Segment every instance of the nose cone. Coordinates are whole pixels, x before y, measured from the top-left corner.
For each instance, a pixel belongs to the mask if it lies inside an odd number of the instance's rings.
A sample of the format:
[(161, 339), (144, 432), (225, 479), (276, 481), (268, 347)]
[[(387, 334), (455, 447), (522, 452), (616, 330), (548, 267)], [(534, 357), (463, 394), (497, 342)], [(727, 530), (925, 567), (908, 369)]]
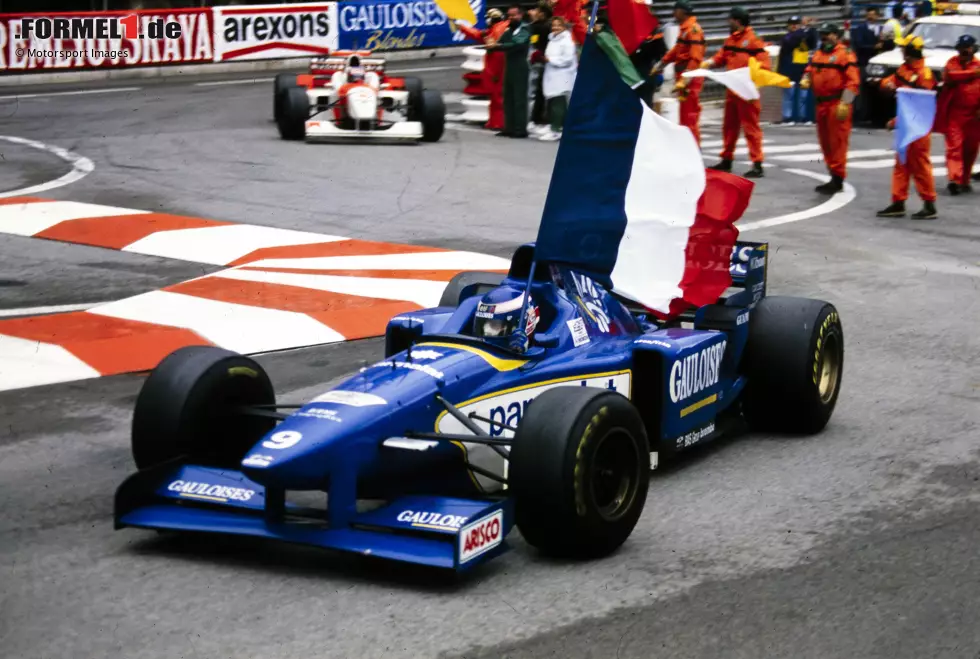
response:
[(294, 490), (325, 489), (333, 469), (360, 471), (361, 467), (374, 460), (382, 441), (390, 437), (401, 436), (408, 430), (430, 431), (434, 428), (435, 418), (444, 409), (436, 402), (435, 394), (442, 393), (452, 400), (459, 400), (452, 392), (470, 391), (476, 383), (482, 383), (495, 372), (511, 366), (470, 348), (439, 345), (435, 348), (424, 345), (412, 349), (412, 359), (407, 359), (404, 353), (366, 368), (333, 390), (315, 398), (285, 420), (254, 446), (241, 462), (243, 473), (260, 484)]
[(329, 478), (330, 465), (339, 463), (339, 454), (343, 452), (345, 458), (356, 461), (359, 455), (364, 456), (385, 437), (385, 429), (392, 421), (392, 405), (378, 395), (349, 391), (332, 391), (302, 407), (281, 423), (254, 446), (241, 462), (243, 471), (248, 477), (264, 485), (298, 490), (325, 488)]

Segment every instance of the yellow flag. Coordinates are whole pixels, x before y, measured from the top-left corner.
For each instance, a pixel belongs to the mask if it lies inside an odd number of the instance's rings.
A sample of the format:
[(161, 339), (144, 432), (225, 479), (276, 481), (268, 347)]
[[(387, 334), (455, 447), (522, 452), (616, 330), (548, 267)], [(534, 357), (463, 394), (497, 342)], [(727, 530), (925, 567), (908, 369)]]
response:
[(788, 88), (792, 87), (792, 83), (789, 78), (780, 74), (764, 69), (754, 57), (749, 60), (750, 75), (753, 83), (759, 88), (769, 86)]
[(467, 0), (436, 0), (436, 4), (447, 16), (451, 32), (455, 32), (456, 29), (455, 20), (461, 20), (465, 21), (471, 25), (475, 25), (477, 21), (474, 11)]

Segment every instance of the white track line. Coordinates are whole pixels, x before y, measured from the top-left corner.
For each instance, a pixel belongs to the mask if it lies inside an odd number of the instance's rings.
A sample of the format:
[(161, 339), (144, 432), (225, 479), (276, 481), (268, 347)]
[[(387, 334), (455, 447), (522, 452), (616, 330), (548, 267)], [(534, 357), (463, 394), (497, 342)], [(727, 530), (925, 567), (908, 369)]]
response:
[(393, 254), (286, 258), (275, 258), (265, 259), (247, 264), (248, 268), (289, 268), (299, 270), (462, 270), (470, 269), (475, 270), (508, 269), (511, 263), (507, 260), (496, 256), (463, 251), (434, 251)]
[(52, 314), (86, 310), (102, 304), (107, 304), (104, 302), (97, 302), (95, 303), (86, 303), (44, 306), (9, 309), (0, 309), (0, 318), (6, 317), (29, 316)]
[(229, 269), (212, 275), (220, 278), (285, 285), (354, 296), (414, 302), (424, 308), (438, 306), (442, 294), (446, 287), (446, 282), (409, 279), (390, 279), (312, 274), (271, 272), (256, 270)]
[(192, 83), (194, 87), (209, 87), (233, 85), (253, 84), (262, 83), (266, 83), (274, 81), (274, 78), (251, 78), (253, 79), (232, 80), (228, 80)]
[[(710, 140), (702, 140), (701, 145), (702, 148), (721, 148), (724, 144), (724, 139), (712, 139)], [(770, 144), (772, 141), (768, 139), (763, 139), (763, 144)], [(744, 144), (744, 141), (741, 142)]]
[(456, 70), (460, 67), (456, 66), (447, 67), (443, 66), (444, 67), (423, 67), (403, 69), (394, 69), (386, 73), (393, 75), (399, 75), (409, 73), (443, 71)]
[[(866, 149), (860, 150), (849, 151), (847, 155), (849, 161), (853, 158), (868, 158), (872, 157), (893, 155), (893, 151), (889, 149)], [(822, 153), (815, 153), (813, 154), (799, 154), (781, 155), (775, 156), (775, 159), (790, 162), (806, 162), (816, 157), (820, 160), (824, 160)]]
[(151, 234), (124, 247), (122, 251), (199, 263), (224, 265), (261, 248), (334, 242), (348, 239), (344, 237), (258, 225), (238, 224), (161, 231)]
[(286, 347), (332, 343), (345, 340), (342, 335), (306, 314), (208, 299), (165, 291), (154, 291), (94, 308), (87, 313), (159, 325), (189, 329), (215, 344), (240, 353), (250, 353), (274, 350)]
[(19, 389), (36, 386), (101, 377), (100, 373), (62, 347), (57, 345), (0, 334), (0, 391)]
[(149, 213), (140, 210), (70, 201), (46, 201), (34, 203), (14, 203), (0, 206), (0, 233), (4, 233), (23, 236), (33, 236), (64, 221), (86, 218), (100, 218)]
[(121, 87), (117, 88), (110, 88), (56, 92), (49, 92), (26, 94), (4, 95), (0, 97), (0, 101), (5, 100), (16, 100), (51, 97), (65, 96), (121, 93), (139, 91), (143, 88), (140, 87)]
[[(843, 192), (837, 194), (821, 204), (811, 208), (785, 215), (744, 224), (735, 224), (740, 233), (755, 229), (770, 227), (800, 221), (833, 212), (848, 204), (856, 198), (856, 192), (851, 184), (845, 183)], [(784, 171), (824, 182), (829, 181), (829, 176), (812, 171), (797, 169), (785, 169)]]
[(76, 153), (59, 147), (28, 139), (12, 136), (4, 136), (0, 135), (0, 139), (9, 142), (48, 152), (69, 163), (72, 167), (71, 171), (57, 179), (36, 185), (5, 192), (0, 192), (0, 198), (5, 198), (33, 194), (67, 185), (83, 178), (94, 171), (95, 166), (91, 160)]

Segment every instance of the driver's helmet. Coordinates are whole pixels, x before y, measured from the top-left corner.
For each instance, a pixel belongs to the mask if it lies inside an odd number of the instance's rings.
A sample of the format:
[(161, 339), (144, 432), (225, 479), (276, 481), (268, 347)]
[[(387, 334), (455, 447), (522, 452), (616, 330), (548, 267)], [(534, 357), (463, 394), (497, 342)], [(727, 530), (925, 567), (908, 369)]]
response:
[(532, 336), (540, 320), (540, 312), (532, 296), (529, 302), (524, 317), (520, 318), (525, 299), (525, 291), (505, 284), (485, 294), (477, 306), (474, 323), (474, 335), (496, 344), (526, 349), (527, 345), (521, 346), (513, 346), (511, 341), (517, 329), (522, 329), (527, 341)]
[(348, 68), (348, 73), (347, 77), (349, 82), (360, 82), (364, 81), (366, 72), (364, 67), (360, 66), (352, 66)]

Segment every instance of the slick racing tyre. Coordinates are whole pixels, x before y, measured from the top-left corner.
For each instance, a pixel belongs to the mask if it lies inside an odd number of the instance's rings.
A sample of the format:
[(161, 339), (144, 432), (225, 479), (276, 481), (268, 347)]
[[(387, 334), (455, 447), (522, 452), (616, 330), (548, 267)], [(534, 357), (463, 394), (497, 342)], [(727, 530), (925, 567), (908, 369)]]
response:
[(801, 298), (775, 296), (763, 298), (750, 316), (749, 337), (743, 361), (743, 368), (748, 380), (743, 399), (743, 412), (751, 428), (796, 434), (813, 434), (823, 429), (831, 417), (840, 392), (844, 362), (844, 336), (839, 314), (833, 305), (823, 301)]
[(294, 87), (298, 87), (296, 74), (290, 73), (280, 73), (275, 76), (274, 83), (274, 119), (278, 122), (281, 113), (280, 106), (281, 92), (286, 89)]
[(135, 406), (132, 428), (132, 451), (137, 468), (141, 470), (180, 456), (187, 456), (198, 464), (235, 468), (250, 448), (276, 424), (275, 419), (239, 414), (237, 408), (247, 405), (275, 405), (275, 394), (269, 378), (260, 365), (250, 358), (219, 348), (203, 346), (192, 346), (179, 349), (167, 356), (150, 374), (144, 383)]
[(422, 93), (420, 109), (420, 120), (422, 124), (423, 131), (422, 142), (436, 142), (440, 140), (444, 132), (446, 111), (442, 95), (437, 91), (425, 89)]
[(281, 138), (287, 140), (302, 140), (305, 136), (305, 124), (309, 116), (309, 101), (305, 87), (293, 86), (280, 91), (279, 102), (280, 115), (277, 119), (277, 125)]
[(439, 305), (441, 307), (451, 307), (456, 308), (464, 300), (475, 295), (481, 295), (499, 286), (505, 276), (499, 273), (476, 271), (467, 271), (459, 273), (452, 278), (442, 294)]
[(594, 558), (610, 554), (626, 541), (640, 517), (645, 503), (649, 482), (650, 456), (646, 432), (639, 414), (629, 400), (616, 392), (590, 387), (558, 387), (544, 392), (529, 405), (517, 428), (509, 458), (508, 483), (514, 498), (516, 524), (526, 541), (547, 555), (581, 558)]
[(405, 77), (403, 80), (404, 88), (408, 93), (407, 107), (408, 111), (406, 117), (408, 121), (421, 121), (421, 108), (423, 92), (423, 84), (420, 78), (414, 77)]

